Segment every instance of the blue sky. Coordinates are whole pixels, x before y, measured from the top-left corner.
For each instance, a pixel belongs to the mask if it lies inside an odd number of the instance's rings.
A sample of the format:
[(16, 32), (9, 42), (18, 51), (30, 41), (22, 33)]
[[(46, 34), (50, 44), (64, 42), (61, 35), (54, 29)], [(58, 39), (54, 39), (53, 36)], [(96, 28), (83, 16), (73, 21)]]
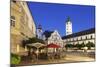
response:
[(67, 35), (65, 33), (65, 31), (66, 33), (65, 28), (66, 21), (69, 15), (70, 18), (73, 26), (73, 33), (81, 31), (87, 29), (95, 27), (95, 7), (93, 6), (79, 5), (63, 4), (48, 3), (32, 2), (28, 2), (28, 5), (34, 19), (36, 25), (37, 27), (40, 23), (42, 26), (43, 31), (47, 30), (51, 30), (52, 31), (57, 29), (61, 36)]

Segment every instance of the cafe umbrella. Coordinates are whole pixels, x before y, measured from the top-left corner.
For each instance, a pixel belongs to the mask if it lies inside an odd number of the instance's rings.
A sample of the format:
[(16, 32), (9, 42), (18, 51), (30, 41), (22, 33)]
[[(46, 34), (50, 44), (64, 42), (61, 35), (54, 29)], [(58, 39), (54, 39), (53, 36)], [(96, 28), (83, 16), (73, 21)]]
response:
[[(50, 53), (48, 52), (48, 56), (53, 58), (54, 60), (55, 55), (59, 55), (56, 53), (60, 52), (55, 49), (60, 48), (62, 47), (56, 44), (50, 43), (52, 44), (49, 44), (47, 45), (48, 51), (51, 51)], [(53, 50), (48, 50), (51, 49)]]
[(38, 58), (39, 48), (46, 46), (45, 45), (41, 43), (37, 42), (38, 43), (26, 44), (29, 46), (34, 47), (38, 50), (36, 50), (37, 58), (37, 62), (38, 60)]
[(48, 44), (47, 47), (48, 48), (54, 48), (55, 51), (55, 53), (57, 48), (61, 48), (62, 47), (56, 44), (50, 43), (52, 44)]

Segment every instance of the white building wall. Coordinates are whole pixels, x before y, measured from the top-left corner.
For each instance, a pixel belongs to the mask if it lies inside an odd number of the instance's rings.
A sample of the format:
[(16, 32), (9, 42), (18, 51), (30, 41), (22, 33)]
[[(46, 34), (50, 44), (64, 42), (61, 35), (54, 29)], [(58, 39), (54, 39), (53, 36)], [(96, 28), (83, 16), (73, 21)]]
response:
[(67, 21), (69, 22), (66, 22), (66, 35), (72, 34), (72, 25), (71, 21)]
[[(65, 39), (64, 38), (64, 42), (65, 46), (67, 44), (80, 44), (84, 42), (84, 44), (87, 44), (89, 42), (95, 43), (95, 33), (91, 33), (93, 34), (88, 34), (84, 35), (71, 38)], [(86, 38), (87, 36), (87, 40)], [(92, 38), (91, 39), (91, 37), (92, 37)]]
[(55, 30), (48, 39), (48, 44), (49, 44), (53, 43), (61, 46), (61, 47), (65, 46), (63, 44), (63, 39), (62, 41), (61, 37), (57, 31)]

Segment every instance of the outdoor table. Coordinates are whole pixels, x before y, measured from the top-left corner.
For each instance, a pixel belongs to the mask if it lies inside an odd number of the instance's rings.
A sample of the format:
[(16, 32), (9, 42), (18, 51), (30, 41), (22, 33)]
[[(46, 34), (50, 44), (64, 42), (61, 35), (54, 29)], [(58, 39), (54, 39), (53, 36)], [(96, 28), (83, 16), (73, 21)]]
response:
[(38, 42), (37, 43), (27, 44), (29, 45), (27, 46), (36, 47), (37, 51), (36, 49), (37, 61), (38, 62), (39, 48), (41, 48), (39, 47), (45, 46), (45, 45)]

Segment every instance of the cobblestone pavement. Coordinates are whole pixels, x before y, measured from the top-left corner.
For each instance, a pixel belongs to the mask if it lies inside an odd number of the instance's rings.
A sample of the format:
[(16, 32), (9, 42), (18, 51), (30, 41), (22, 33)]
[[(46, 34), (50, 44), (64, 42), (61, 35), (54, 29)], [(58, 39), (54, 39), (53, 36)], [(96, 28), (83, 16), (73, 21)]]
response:
[(18, 65), (37, 65), (46, 64), (50, 64), (63, 63), (71, 63), (78, 62), (82, 62), (95, 61), (95, 58), (87, 56), (89, 54), (85, 54), (85, 55), (82, 53), (77, 53), (73, 52), (75, 53), (66, 53), (66, 56), (64, 58), (58, 59), (48, 60), (44, 60), (32, 61), (34, 62), (30, 61), (32, 62), (28, 61), (22, 61), (21, 64)]

